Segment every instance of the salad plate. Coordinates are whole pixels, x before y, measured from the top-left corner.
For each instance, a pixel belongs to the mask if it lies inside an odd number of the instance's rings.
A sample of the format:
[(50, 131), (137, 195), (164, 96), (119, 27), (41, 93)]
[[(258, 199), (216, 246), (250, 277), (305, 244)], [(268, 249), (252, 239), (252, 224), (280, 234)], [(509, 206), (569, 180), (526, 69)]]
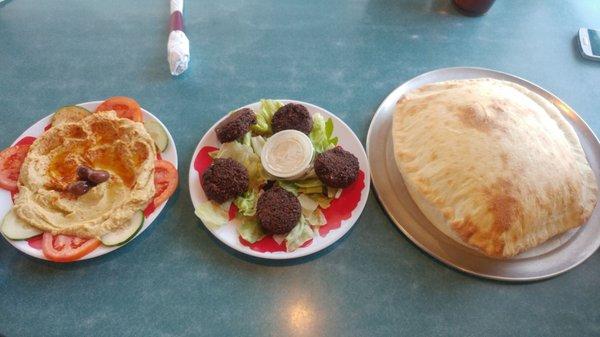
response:
[[(264, 100), (236, 109), (236, 113), (241, 110), (250, 109), (257, 115), (258, 124), (241, 139), (221, 144), (215, 130), (232, 114), (225, 116), (208, 130), (196, 147), (189, 170), (189, 186), (191, 198), (197, 214), (209, 231), (219, 240), (236, 251), (256, 257), (268, 259), (292, 259), (315, 253), (324, 249), (343, 237), (351, 228), (360, 216), (368, 197), (370, 185), (370, 172), (369, 165), (363, 146), (350, 128), (341, 120), (329, 111), (315, 105), (299, 101), (282, 99), (283, 100)], [(291, 103), (304, 106), (314, 122), (309, 135), (315, 150), (316, 156), (328, 149), (341, 148), (356, 157), (358, 165), (358, 173), (355, 180), (347, 187), (333, 190), (318, 180), (313, 171), (302, 178), (279, 179), (263, 172), (264, 167), (261, 160), (263, 146), (272, 136), (269, 124), (274, 113), (281, 107)], [(263, 179), (253, 193), (251, 189), (232, 200), (218, 204), (209, 200), (202, 184), (203, 176), (217, 158), (233, 158), (250, 170), (250, 186), (257, 179)], [(255, 214), (257, 201), (271, 185), (276, 185), (295, 195), (299, 199), (302, 210), (301, 220), (292, 230), (285, 234), (273, 234), (259, 225)], [(266, 135), (260, 133), (260, 128), (269, 129)], [(283, 202), (281, 208), (286, 208)]]
[[(116, 250), (134, 239), (147, 229), (155, 220), (163, 209), (168, 199), (156, 206), (153, 200), (143, 211), (139, 211), (134, 214), (134, 218), (138, 221), (136, 216), (139, 215), (139, 225), (126, 240), (109, 245), (105, 243), (100, 245), (85, 255), (75, 260), (85, 260), (100, 256)], [(142, 117), (144, 122), (149, 121), (157, 127), (161, 127), (164, 132), (160, 131), (163, 141), (161, 151), (157, 151), (157, 161), (168, 161), (176, 170), (178, 161), (177, 156), (177, 152), (173, 138), (167, 129), (158, 118), (148, 111), (141, 108)], [(3, 236), (13, 247), (26, 254), (33, 257), (45, 260), (51, 260), (44, 255), (42, 248), (43, 243), (42, 234), (27, 239), (17, 240), (9, 239), (3, 231)], [(24, 132), (13, 142), (12, 146), (31, 144), (46, 131), (51, 128), (53, 113), (40, 120), (30, 127)], [(4, 189), (0, 189), (0, 217), (4, 218), (11, 210), (13, 206), (16, 194)], [(94, 111), (104, 101), (91, 101), (75, 105), (90, 111)], [(59, 262), (72, 262), (71, 261), (56, 261)]]

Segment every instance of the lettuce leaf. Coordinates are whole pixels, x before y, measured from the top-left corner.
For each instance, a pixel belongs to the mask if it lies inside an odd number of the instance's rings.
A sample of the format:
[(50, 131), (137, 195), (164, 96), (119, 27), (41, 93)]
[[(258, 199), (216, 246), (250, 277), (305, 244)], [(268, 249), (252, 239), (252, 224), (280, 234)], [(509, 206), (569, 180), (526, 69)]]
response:
[(308, 211), (306, 212), (311, 213), (313, 212), (317, 209), (318, 205), (318, 203), (311, 198), (305, 194), (298, 194), (298, 199), (303, 210), (304, 211)]
[(327, 122), (320, 113), (316, 113), (312, 116), (313, 118), (313, 127), (309, 135), (309, 139), (310, 138), (317, 153), (321, 153), (332, 148), (336, 146), (338, 142), (338, 137), (332, 137), (333, 133), (333, 122), (331, 118), (327, 119)]
[(296, 186), (300, 188), (318, 187), (322, 187), (324, 185), (323, 184), (320, 179), (316, 178), (310, 178), (312, 179), (307, 179), (295, 181)]
[(294, 181), (278, 180), (278, 185), (283, 188), (291, 192), (296, 196), (300, 193), (309, 194), (322, 194), (325, 186), (318, 178), (309, 178), (311, 179), (298, 180)]
[(227, 200), (219, 205), (219, 206), (222, 210), (228, 214), (231, 206), (232, 200)]
[(250, 182), (250, 188), (256, 188), (265, 183), (267, 179), (267, 175), (260, 161), (260, 157), (255, 154), (251, 146), (247, 146), (238, 142), (230, 142), (222, 145), (221, 149), (215, 154), (214, 158), (231, 158), (239, 162), (248, 170)]
[(254, 243), (260, 240), (266, 236), (266, 234), (262, 228), (255, 219), (246, 218), (242, 222), (238, 227), (238, 232), (241, 237), (245, 240), (251, 243)]
[(278, 243), (280, 246), (285, 240), (286, 234), (273, 234), (272, 236), (274, 241)]
[(195, 210), (195, 214), (210, 230), (215, 230), (228, 223), (228, 216), (227, 212), (222, 209), (219, 205), (209, 201), (201, 203)]
[(261, 99), (261, 106), (260, 110), (256, 114), (257, 120), (257, 124), (253, 125), (251, 129), (254, 133), (259, 134), (267, 135), (272, 133), (271, 125), (271, 121), (274, 114), (277, 110), (283, 106), (281, 102), (273, 100)]
[(281, 180), (277, 180), (277, 185), (286, 190), (290, 192), (296, 196), (298, 196), (298, 188), (295, 184), (295, 183), (291, 181)]
[(319, 227), (324, 225), (328, 222), (327, 221), (323, 213), (320, 208), (316, 208), (313, 212), (309, 212), (305, 209), (302, 210), (302, 214), (303, 214), (305, 218), (307, 223), (311, 226)]
[(247, 146), (250, 147), (251, 147), (251, 142), (252, 134), (249, 130), (243, 137), (242, 140), (242, 144)]
[(258, 197), (258, 190), (254, 189), (251, 189), (234, 199), (234, 203), (238, 208), (238, 213), (244, 216), (254, 216), (256, 213), (256, 208)]
[(319, 203), (312, 198), (308, 195), (304, 194), (299, 194), (298, 199), (301, 205), (302, 209), (302, 213), (307, 223), (311, 226), (322, 226), (326, 224), (326, 220), (324, 215), (319, 207)]
[(266, 142), (266, 140), (261, 136), (256, 136), (251, 138), (251, 146), (256, 155), (260, 157), (262, 149)]
[(290, 231), (286, 237), (286, 251), (290, 252), (294, 251), (304, 244), (304, 243), (313, 238), (313, 232), (310, 226), (306, 222), (303, 216), (301, 216), (299, 223)]
[(317, 186), (313, 187), (299, 187), (298, 190), (299, 193), (312, 194), (322, 194), (323, 192), (323, 186)]
[(318, 205), (321, 209), (325, 209), (329, 207), (332, 200), (333, 199), (328, 197), (322, 194), (305, 194), (309, 197), (319, 204)]
[(331, 199), (338, 199), (340, 196), (342, 192), (342, 190), (341, 188), (337, 188), (327, 187), (327, 197)]

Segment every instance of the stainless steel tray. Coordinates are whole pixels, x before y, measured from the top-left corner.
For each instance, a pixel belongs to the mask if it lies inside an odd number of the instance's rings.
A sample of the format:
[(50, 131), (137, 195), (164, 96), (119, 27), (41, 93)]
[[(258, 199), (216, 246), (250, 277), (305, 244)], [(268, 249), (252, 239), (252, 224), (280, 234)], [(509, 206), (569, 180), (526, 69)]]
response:
[(439, 69), (418, 76), (406, 82), (391, 92), (378, 108), (371, 122), (367, 137), (367, 153), (370, 161), (372, 181), (378, 198), (392, 220), (405, 235), (423, 250), (444, 263), (465, 272), (487, 278), (508, 281), (528, 281), (539, 280), (555, 276), (574, 268), (594, 253), (600, 245), (600, 206), (596, 206), (587, 224), (556, 237), (534, 249), (507, 260), (492, 259), (463, 246), (449, 238), (429, 222), (412, 200), (395, 165), (391, 135), (392, 118), (396, 103), (405, 93), (429, 83), (451, 80), (488, 77), (517, 83), (546, 98), (558, 108), (575, 129), (592, 168), (598, 181), (600, 181), (600, 143), (592, 131), (576, 112), (554, 95), (533, 83), (512, 75), (487, 69), (459, 67)]

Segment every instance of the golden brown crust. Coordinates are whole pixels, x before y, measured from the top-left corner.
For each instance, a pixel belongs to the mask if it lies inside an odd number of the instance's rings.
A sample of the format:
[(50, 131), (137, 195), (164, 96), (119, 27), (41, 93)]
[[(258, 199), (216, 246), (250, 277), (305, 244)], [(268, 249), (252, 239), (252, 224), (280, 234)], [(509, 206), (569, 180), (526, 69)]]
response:
[(478, 249), (488, 256), (506, 258), (538, 245), (552, 237), (585, 222), (592, 212), (597, 200), (598, 186), (575, 132), (555, 106), (531, 91), (512, 83), (489, 79), (478, 79), (437, 83), (424, 86), (406, 95), (398, 102), (393, 124), (393, 135), (395, 158), (409, 191), (415, 202), (431, 222), (450, 237), (469, 247)]

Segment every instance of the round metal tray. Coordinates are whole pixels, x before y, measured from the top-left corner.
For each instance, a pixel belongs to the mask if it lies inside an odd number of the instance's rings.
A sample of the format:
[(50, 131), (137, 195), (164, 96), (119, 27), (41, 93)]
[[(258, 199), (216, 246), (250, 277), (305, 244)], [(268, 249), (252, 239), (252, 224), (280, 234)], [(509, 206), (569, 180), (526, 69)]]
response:
[(512, 75), (487, 69), (459, 67), (439, 69), (418, 76), (406, 82), (391, 92), (378, 108), (371, 122), (367, 137), (367, 153), (370, 161), (372, 181), (378, 198), (392, 220), (405, 235), (423, 250), (444, 263), (467, 273), (487, 278), (508, 281), (528, 281), (539, 280), (555, 276), (574, 268), (593, 254), (600, 245), (600, 205), (596, 206), (587, 224), (558, 236), (535, 248), (511, 259), (501, 260), (487, 257), (456, 242), (444, 234), (429, 222), (412, 200), (396, 167), (391, 139), (391, 125), (396, 103), (405, 93), (429, 83), (451, 80), (479, 78), (485, 77), (514, 82), (523, 86), (547, 99), (555, 105), (574, 128), (577, 134), (596, 177), (600, 182), (600, 143), (588, 125), (579, 117), (575, 111), (551, 93), (532, 83)]

